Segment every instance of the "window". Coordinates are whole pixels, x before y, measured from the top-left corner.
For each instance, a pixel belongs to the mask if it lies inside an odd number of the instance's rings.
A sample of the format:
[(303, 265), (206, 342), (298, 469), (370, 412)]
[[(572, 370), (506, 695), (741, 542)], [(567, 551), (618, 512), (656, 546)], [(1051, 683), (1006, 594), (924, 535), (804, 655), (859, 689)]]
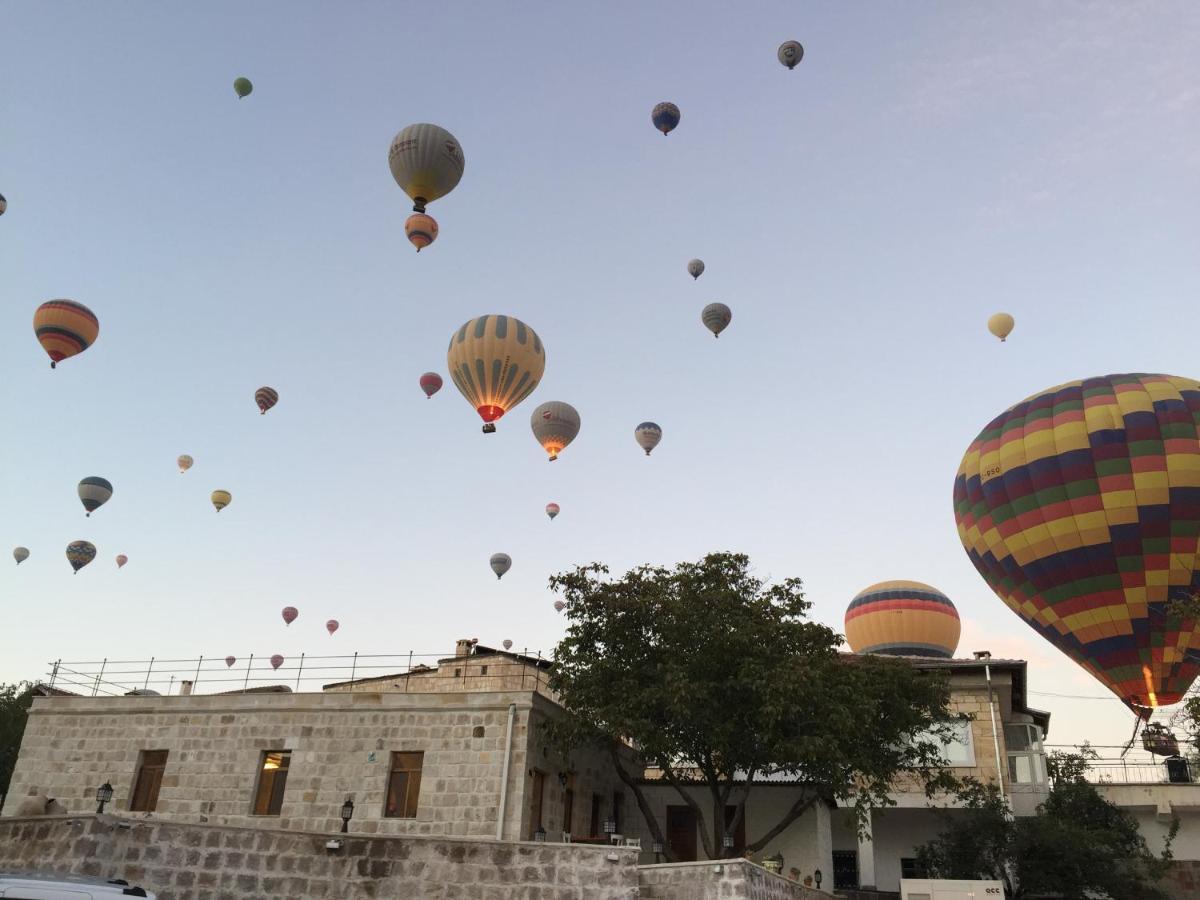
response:
[(601, 808), (603, 800), (601, 794), (593, 794), (589, 826), (589, 836), (596, 837), (600, 835), (601, 831)]
[(623, 792), (618, 791), (613, 794), (612, 818), (615, 825), (615, 833), (624, 835), (623, 826), (624, 795)]
[(929, 740), (937, 744), (941, 755), (950, 767), (974, 767), (976, 763), (973, 744), (972, 724), (969, 719), (961, 718), (948, 723), (949, 737), (944, 739), (929, 732), (925, 732), (918, 736), (918, 740)]
[(928, 877), (928, 874), (924, 867), (920, 866), (916, 858), (901, 858), (901, 877), (905, 879), (924, 879)]
[(1034, 725), (1022, 724), (1004, 725), (1004, 737), (1007, 750), (1009, 778), (1011, 784), (1041, 784), (1047, 781), (1044, 751), (1042, 746), (1040, 728)]
[(563, 809), (562, 830), (568, 833), (572, 833), (572, 824), (575, 792), (572, 786), (567, 786), (564, 791), (563, 802)]
[(480, 675), (482, 676), (486, 676), (488, 672), (488, 666), (485, 665), (481, 666)]
[(150, 812), (155, 810), (168, 755), (167, 750), (149, 750), (141, 752), (139, 766), (129, 807), (129, 811)]
[(264, 751), (261, 760), (258, 785), (254, 801), (252, 814), (263, 816), (280, 816), (290, 762), (291, 751)]
[(393, 752), (391, 756), (391, 766), (389, 776), (384, 816), (390, 818), (415, 818), (417, 813), (423, 763), (423, 752)]
[(542, 818), (545, 781), (545, 773), (539, 770), (533, 770), (532, 776), (530, 817), (528, 839), (534, 839), (535, 834), (542, 825)]

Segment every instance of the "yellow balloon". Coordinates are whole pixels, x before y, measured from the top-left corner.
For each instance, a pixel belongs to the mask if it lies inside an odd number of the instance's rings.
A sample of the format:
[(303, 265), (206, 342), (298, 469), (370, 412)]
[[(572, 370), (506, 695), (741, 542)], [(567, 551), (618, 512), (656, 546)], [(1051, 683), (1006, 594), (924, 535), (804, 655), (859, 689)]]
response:
[(1007, 313), (997, 313), (989, 318), (987, 325), (989, 331), (1003, 342), (1004, 342), (1013, 329), (1015, 322), (1012, 316)]
[(232, 498), (230, 492), (223, 490), (214, 490), (211, 495), (211, 501), (213, 505), (218, 513), (231, 502)]
[(494, 422), (532, 393), (539, 383), (545, 368), (545, 350), (539, 337), (529, 326), (510, 316), (492, 314), (470, 320), (452, 335), (448, 349), (447, 362), (451, 377), (458, 389), (486, 423), (483, 430), (486, 434), (495, 431)]

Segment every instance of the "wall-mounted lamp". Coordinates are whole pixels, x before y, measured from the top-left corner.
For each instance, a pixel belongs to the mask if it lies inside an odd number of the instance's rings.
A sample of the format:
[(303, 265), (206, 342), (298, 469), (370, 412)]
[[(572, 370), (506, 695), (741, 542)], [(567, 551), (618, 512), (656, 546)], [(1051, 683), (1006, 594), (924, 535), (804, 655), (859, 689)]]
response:
[(103, 814), (105, 805), (112, 800), (114, 789), (110, 783), (107, 781), (96, 789), (96, 798), (98, 805), (96, 810), (97, 814)]
[(817, 888), (820, 889), (823, 878), (822, 872), (819, 868), (814, 871), (814, 880)]
[(348, 833), (348, 826), (354, 811), (354, 804), (351, 798), (348, 797), (342, 806), (340, 811), (340, 815), (342, 820), (342, 833)]
[(541, 824), (534, 833), (534, 841), (544, 843), (546, 839), (547, 832)]
[(605, 819), (602, 826), (604, 834), (612, 836), (616, 831), (616, 822), (612, 819)]
[(560, 784), (564, 789), (567, 785), (570, 777), (568, 772), (563, 771), (558, 772), (558, 779)]
[(663, 843), (657, 841), (652, 844), (652, 851), (655, 857), (655, 862), (658, 863), (661, 861), (660, 857), (662, 856), (664, 849)]

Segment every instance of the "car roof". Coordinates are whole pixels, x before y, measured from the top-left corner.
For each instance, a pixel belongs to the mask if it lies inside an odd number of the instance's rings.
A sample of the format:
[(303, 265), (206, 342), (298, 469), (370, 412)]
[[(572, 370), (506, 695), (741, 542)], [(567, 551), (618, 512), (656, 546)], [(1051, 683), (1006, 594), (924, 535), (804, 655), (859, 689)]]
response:
[(15, 887), (85, 889), (90, 893), (99, 895), (148, 897), (152, 899), (155, 895), (120, 879), (107, 879), (74, 875), (63, 875), (40, 873), (33, 874), (0, 872), (0, 889)]

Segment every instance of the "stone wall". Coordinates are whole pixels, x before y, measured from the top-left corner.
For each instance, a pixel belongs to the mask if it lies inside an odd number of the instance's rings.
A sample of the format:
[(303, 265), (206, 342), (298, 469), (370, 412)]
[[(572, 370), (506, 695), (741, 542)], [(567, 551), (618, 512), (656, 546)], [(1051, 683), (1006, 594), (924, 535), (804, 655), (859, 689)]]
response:
[(326, 850), (325, 843), (337, 835), (252, 828), (236, 828), (90, 816), (27, 819), (0, 819), (0, 870), (52, 872), (125, 879), (157, 893), (162, 900), (353, 900), (382, 897), (418, 897), (422, 900), (586, 900), (631, 900), (639, 895), (635, 851), (581, 845), (510, 843), (471, 839), (347, 835), (341, 850)]
[(535, 692), (556, 700), (556, 695), (548, 686), (549, 673), (543, 668), (514, 654), (502, 653), (489, 653), (440, 659), (436, 668), (418, 669), (398, 674), (365, 678), (325, 685), (323, 691), (336, 693), (357, 692), (443, 693), (486, 692)]
[(717, 863), (711, 861), (643, 866), (639, 872), (640, 900), (715, 900), (727, 898), (744, 898), (748, 900), (833, 900), (834, 894), (809, 888), (798, 882), (774, 874), (748, 861), (736, 860)]

